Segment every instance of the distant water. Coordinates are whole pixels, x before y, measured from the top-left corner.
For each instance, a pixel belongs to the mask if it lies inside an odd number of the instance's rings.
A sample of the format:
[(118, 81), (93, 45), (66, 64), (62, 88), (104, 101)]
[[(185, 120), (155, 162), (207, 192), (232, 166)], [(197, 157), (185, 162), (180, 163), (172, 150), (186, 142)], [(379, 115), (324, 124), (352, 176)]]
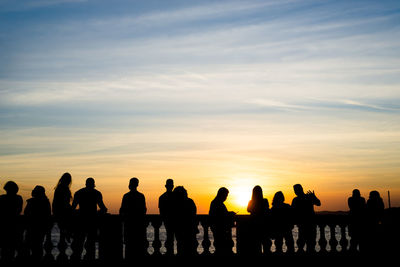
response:
[[(51, 233), (51, 237), (52, 243), (54, 247), (52, 253), (56, 258), (59, 252), (56, 246), (59, 242), (60, 234), (58, 226), (55, 224), (53, 228)], [(149, 246), (148, 250), (149, 254), (154, 253), (154, 248), (152, 247), (152, 243), (154, 240), (154, 228), (150, 225), (147, 229), (147, 239), (149, 242)], [(204, 249), (201, 244), (204, 238), (204, 228), (200, 225), (198, 226), (199, 232), (197, 235), (197, 239), (199, 243), (198, 250), (197, 248), (198, 253), (202, 253)], [(163, 255), (166, 251), (164, 245), (166, 238), (166, 231), (164, 226), (162, 225), (159, 232), (160, 234), (160, 240), (162, 244), (160, 251)], [(213, 253), (215, 252), (215, 248), (213, 244), (214, 238), (211, 230), (209, 229), (208, 233), (210, 242), (211, 240), (210, 252)], [(232, 228), (232, 233), (234, 244), (233, 252), (236, 253), (237, 251), (236, 244), (237, 246), (236, 237), (236, 227)], [(331, 232), (328, 226), (324, 228), (325, 237), (328, 242), (331, 238)], [(341, 238), (341, 229), (337, 226), (335, 229), (335, 237), (338, 242)], [(296, 225), (292, 231), (295, 241), (297, 241), (298, 237), (298, 230)], [(73, 253), (69, 243), (67, 248), (66, 253), (69, 256)], [(271, 251), (275, 252), (276, 248), (272, 239)], [(317, 242), (320, 238), (320, 230), (317, 226)], [(346, 228), (346, 239), (350, 240), (347, 227)], [(96, 258), (98, 258), (98, 245), (96, 242)], [(339, 244), (336, 248), (337, 251), (341, 251), (342, 248)], [(332, 249), (328, 243), (326, 249), (329, 251)], [(320, 247), (317, 243), (316, 250), (319, 251)], [(286, 247), (284, 244), (283, 249), (286, 253)], [(176, 252), (176, 240), (175, 242), (175, 254)], [(295, 250), (299, 249), (295, 245)]]

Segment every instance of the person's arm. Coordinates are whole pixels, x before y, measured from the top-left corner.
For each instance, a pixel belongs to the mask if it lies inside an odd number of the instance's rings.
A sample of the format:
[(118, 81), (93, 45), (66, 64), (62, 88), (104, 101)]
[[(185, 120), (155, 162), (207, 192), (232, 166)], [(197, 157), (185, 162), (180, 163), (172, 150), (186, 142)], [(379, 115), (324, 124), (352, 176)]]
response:
[(142, 195), (142, 200), (143, 214), (146, 214), (147, 210), (146, 204), (145, 197), (146, 196)]
[(106, 213), (107, 211), (107, 209), (103, 201), (103, 198), (101, 193), (99, 191), (99, 194), (98, 203), (97, 203), (100, 209), (100, 213)]
[(126, 196), (124, 195), (122, 199), (121, 206), (119, 210), (119, 214), (123, 216), (125, 215), (126, 207), (126, 203), (125, 205), (126, 201)]
[(24, 210), (24, 215), (25, 215), (29, 216), (31, 212), (31, 205), (29, 201), (27, 201), (27, 204)]
[(77, 207), (80, 201), (80, 197), (78, 196), (80, 196), (79, 191), (75, 193), (73, 198), (72, 207), (71, 205), (72, 210), (76, 210)]
[(311, 197), (313, 203), (314, 204), (312, 205), (321, 206), (321, 202), (320, 201), (316, 196), (314, 192), (315, 191), (308, 191), (307, 194), (308, 195)]
[(18, 216), (22, 211), (23, 207), (23, 201), (22, 197), (18, 195), (17, 211)]

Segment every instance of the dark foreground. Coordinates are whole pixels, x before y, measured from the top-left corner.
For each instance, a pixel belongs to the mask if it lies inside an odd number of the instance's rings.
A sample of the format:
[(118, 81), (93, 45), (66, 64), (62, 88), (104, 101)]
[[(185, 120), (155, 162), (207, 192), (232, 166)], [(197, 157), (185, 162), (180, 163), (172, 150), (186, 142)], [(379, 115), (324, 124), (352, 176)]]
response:
[(142, 257), (133, 262), (121, 261), (91, 261), (69, 262), (29, 262), (25, 261), (9, 263), (1, 262), (0, 266), (46, 266), (50, 267), (89, 266), (107, 267), (132, 266), (204, 266), (219, 266), (223, 267), (238, 266), (248, 267), (257, 265), (262, 266), (335, 266), (343, 267), (344, 266), (397, 266), (398, 262), (398, 255), (369, 255), (357, 253), (358, 254), (340, 254), (334, 255), (330, 254), (320, 255), (316, 254), (310, 255), (283, 255), (253, 256), (243, 256), (235, 255), (228, 257), (220, 257), (212, 255), (206, 256), (182, 257), (173, 256), (171, 257), (166, 256), (154, 257)]

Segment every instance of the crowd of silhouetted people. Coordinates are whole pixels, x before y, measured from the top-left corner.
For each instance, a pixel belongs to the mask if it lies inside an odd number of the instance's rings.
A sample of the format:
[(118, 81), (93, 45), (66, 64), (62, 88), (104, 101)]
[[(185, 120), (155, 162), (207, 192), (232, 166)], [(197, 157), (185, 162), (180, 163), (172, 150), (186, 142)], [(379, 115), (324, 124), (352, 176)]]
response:
[[(39, 185), (35, 186), (31, 193), (32, 197), (28, 199), (23, 213), (27, 220), (24, 235), (18, 221), (23, 208), (23, 199), (18, 193), (18, 185), (10, 180), (3, 186), (6, 193), (0, 196), (0, 244), (2, 260), (13, 260), (20, 244), (25, 245), (32, 259), (39, 260), (43, 257), (43, 244), (46, 235), (53, 225), (53, 218), (60, 231), (60, 239), (71, 243), (72, 252), (71, 259), (79, 260), (82, 256), (83, 249), (87, 250), (84, 256), (88, 259), (95, 259), (95, 245), (99, 216), (108, 212), (100, 192), (95, 189), (95, 179), (86, 178), (86, 186), (72, 194), (70, 188), (72, 180), (70, 173), (64, 173), (55, 187), (53, 200), (51, 204), (46, 195), (44, 187)], [(320, 206), (321, 202), (313, 191), (305, 192), (299, 183), (292, 187), (296, 195), (291, 204), (286, 204), (284, 194), (280, 191), (275, 193), (270, 207), (269, 201), (264, 197), (261, 186), (254, 186), (247, 210), (250, 214), (249, 219), (241, 229), (242, 253), (257, 254), (270, 250), (273, 239), (278, 252), (282, 250), (285, 243), (287, 253), (294, 253), (295, 243), (292, 232), (295, 223), (298, 228), (297, 248), (300, 253), (306, 247), (307, 253), (315, 250), (317, 233), (314, 206)], [(191, 199), (183, 186), (174, 186), (173, 179), (167, 179), (165, 186), (166, 190), (159, 198), (159, 212), (166, 230), (165, 246), (167, 255), (174, 255), (174, 240), (176, 240), (178, 255), (197, 255), (198, 242), (196, 236), (199, 232), (196, 216), (197, 210), (195, 202)], [(350, 221), (348, 231), (352, 241), (350, 251), (372, 251), (372, 245), (378, 243), (384, 208), (384, 202), (377, 191), (371, 191), (367, 202), (361, 195), (359, 190), (355, 189), (348, 202)], [(131, 259), (146, 254), (147, 248), (146, 200), (144, 195), (138, 191), (139, 181), (136, 177), (129, 180), (129, 192), (123, 195), (119, 213), (122, 218), (126, 259)], [(231, 255), (233, 247), (232, 230), (234, 226), (235, 213), (228, 210), (224, 203), (230, 193), (227, 188), (221, 187), (210, 204), (208, 221), (213, 235), (216, 255)], [(368, 243), (365, 237), (368, 229)]]

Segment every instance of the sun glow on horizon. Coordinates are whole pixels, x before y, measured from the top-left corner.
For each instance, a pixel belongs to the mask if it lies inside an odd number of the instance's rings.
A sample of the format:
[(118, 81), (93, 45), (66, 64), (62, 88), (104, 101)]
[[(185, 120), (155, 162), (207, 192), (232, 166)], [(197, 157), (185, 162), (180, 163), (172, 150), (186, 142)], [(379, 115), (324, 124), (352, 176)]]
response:
[(232, 210), (238, 213), (245, 214), (247, 214), (247, 205), (251, 198), (252, 192), (253, 187), (258, 184), (256, 179), (254, 178), (234, 178), (232, 184), (233, 186), (229, 188), (228, 204)]

